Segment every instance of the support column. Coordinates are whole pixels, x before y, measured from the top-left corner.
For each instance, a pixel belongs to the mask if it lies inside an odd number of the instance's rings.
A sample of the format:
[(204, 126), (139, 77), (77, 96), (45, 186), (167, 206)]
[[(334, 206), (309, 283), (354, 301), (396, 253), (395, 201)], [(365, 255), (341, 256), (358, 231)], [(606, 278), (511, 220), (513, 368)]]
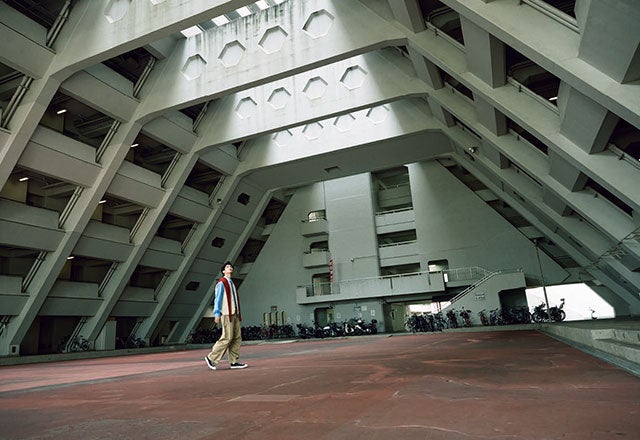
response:
[(640, 79), (640, 15), (640, 11), (637, 0), (598, 0), (591, 1), (586, 12), (582, 6), (579, 11), (579, 21), (585, 23), (581, 29), (582, 37), (580, 43), (578, 57), (587, 62), (620, 83), (627, 83)]
[(435, 64), (428, 60), (420, 53), (410, 46), (406, 49), (408, 49), (409, 56), (412, 62), (418, 78), (426, 83), (435, 90), (442, 88), (444, 84), (438, 68)]
[(130, 122), (121, 126), (104, 155), (102, 160), (103, 166), (93, 186), (84, 189), (63, 227), (65, 231), (63, 238), (55, 251), (48, 253), (28, 289), (28, 298), (22, 310), (10, 323), (3, 338), (0, 338), (0, 354), (14, 354), (11, 346), (19, 346), (55, 283), (59, 274), (94, 212), (95, 208), (117, 172), (140, 128), (139, 124)]
[(185, 154), (180, 159), (166, 184), (166, 191), (158, 206), (150, 209), (134, 238), (134, 246), (127, 259), (118, 265), (102, 293), (103, 300), (94, 316), (90, 317), (85, 324), (83, 331), (89, 340), (96, 339), (106, 322), (130, 278), (154, 237), (156, 232), (176, 198), (179, 194), (197, 159), (195, 154)]
[[(504, 43), (462, 15), (460, 19), (465, 39), (465, 50), (468, 69), (474, 75), (493, 88), (500, 87), (506, 84), (506, 60)], [(487, 128), (499, 136), (506, 134), (508, 130), (507, 117), (477, 94), (474, 98), (478, 120)]]
[(619, 119), (616, 115), (607, 110), (607, 109), (563, 82), (561, 82), (558, 98), (558, 106), (560, 113), (560, 132), (578, 146), (590, 154), (604, 151)]
[(501, 136), (508, 133), (508, 124), (507, 117), (501, 112), (479, 96), (480, 95), (474, 95), (474, 101), (476, 108), (476, 112), (479, 122), (497, 136)]
[(583, 188), (587, 180), (587, 176), (568, 162), (562, 157), (554, 152), (553, 150), (549, 150), (549, 156), (550, 168), (549, 175), (565, 187), (571, 191), (579, 191)]
[(417, 0), (388, 0), (391, 9), (396, 20), (404, 26), (411, 30), (412, 32), (417, 33), (426, 30), (425, 22), (422, 13), (420, 6)]
[(11, 133), (6, 139), (4, 143), (0, 145), (0, 188), (2, 188), (5, 184), (37, 127), (49, 103), (60, 86), (60, 82), (51, 78), (47, 78), (39, 80), (34, 80), (29, 91), (27, 92), (12, 118), (9, 127)]
[(461, 23), (464, 36), (466, 58), (469, 71), (492, 87), (499, 87), (506, 84), (506, 62), (505, 47), (504, 43), (486, 31), (475, 24), (464, 16), (460, 16)]

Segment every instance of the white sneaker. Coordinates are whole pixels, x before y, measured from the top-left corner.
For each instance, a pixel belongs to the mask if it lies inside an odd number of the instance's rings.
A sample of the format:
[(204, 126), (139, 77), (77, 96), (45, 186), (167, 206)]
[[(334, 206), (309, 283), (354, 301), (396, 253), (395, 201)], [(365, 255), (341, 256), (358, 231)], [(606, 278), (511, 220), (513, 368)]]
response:
[(230, 366), (231, 369), (240, 369), (247, 368), (248, 366), (247, 364), (241, 363), (235, 362), (237, 363), (231, 363)]
[(215, 364), (213, 364), (211, 360), (207, 357), (205, 357), (205, 362), (206, 360), (207, 365), (211, 370), (215, 370), (217, 369)]

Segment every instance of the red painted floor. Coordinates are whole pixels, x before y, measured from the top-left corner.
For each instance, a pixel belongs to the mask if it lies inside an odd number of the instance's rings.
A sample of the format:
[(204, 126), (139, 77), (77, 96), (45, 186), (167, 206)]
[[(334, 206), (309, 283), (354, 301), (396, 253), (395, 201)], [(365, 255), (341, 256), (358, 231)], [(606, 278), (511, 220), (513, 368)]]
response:
[(230, 370), (224, 361), (217, 372), (208, 370), (203, 359), (207, 349), (87, 360), (2, 367), (0, 371), (0, 439), (296, 439), (434, 439), (640, 439), (640, 379), (602, 361), (535, 331), (513, 331), (383, 336), (243, 346), (241, 360), (251, 365), (246, 370)]

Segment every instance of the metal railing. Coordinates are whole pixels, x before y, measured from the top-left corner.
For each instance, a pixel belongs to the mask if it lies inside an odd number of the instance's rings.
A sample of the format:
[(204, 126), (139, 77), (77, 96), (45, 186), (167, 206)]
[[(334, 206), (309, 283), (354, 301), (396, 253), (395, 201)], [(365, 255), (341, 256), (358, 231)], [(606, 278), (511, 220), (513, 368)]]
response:
[(391, 214), (404, 212), (413, 210), (413, 206), (409, 207), (397, 209), (385, 211), (378, 211), (376, 212), (376, 216), (388, 215)]
[(617, 156), (619, 160), (623, 160), (638, 169), (640, 169), (640, 159), (637, 160), (633, 157), (626, 153), (621, 149), (614, 144), (610, 142), (605, 148), (610, 151)]
[(579, 27), (576, 18), (572, 17), (542, 0), (520, 0), (520, 4), (524, 3), (544, 14), (573, 31), (579, 34)]
[(472, 267), (432, 271), (422, 271), (398, 274), (380, 276), (357, 278), (331, 282), (324, 282), (297, 286), (298, 289), (304, 288), (308, 297), (340, 294), (342, 290), (342, 285), (361, 282), (380, 280), (391, 280), (400, 278), (426, 275), (429, 277), (437, 275), (444, 276), (445, 283), (455, 281), (467, 281), (476, 280), (473, 284), (455, 297), (460, 297), (464, 294), (497, 274), (521, 272), (523, 269), (511, 269), (496, 271), (490, 271), (481, 267), (476, 266)]
[(523, 93), (543, 104), (546, 107), (554, 112), (554, 113), (559, 114), (559, 110), (558, 107), (543, 97), (535, 93), (535, 92), (524, 85), (511, 76), (507, 76), (507, 82), (511, 84), (517, 88), (519, 93)]
[(395, 242), (393, 243), (379, 244), (379, 248), (385, 248), (399, 246), (405, 245), (414, 244), (418, 241), (416, 240), (407, 240), (409, 241)]
[(340, 294), (342, 290), (342, 285), (370, 281), (395, 279), (405, 277), (427, 275), (429, 276), (438, 272), (421, 271), (417, 272), (398, 274), (350, 279), (333, 282), (328, 282), (316, 283), (309, 285), (296, 286), (299, 288), (305, 288), (307, 297), (327, 295), (336, 294)]
[(452, 269), (447, 269), (443, 271), (446, 277), (446, 282), (459, 281), (463, 281), (474, 280), (482, 278), (488, 275), (492, 271), (476, 266), (471, 267)]
[(465, 53), (465, 46), (454, 38), (449, 35), (444, 31), (438, 28), (436, 25), (429, 21), (425, 21), (425, 25), (427, 29), (431, 31), (437, 36), (442, 38), (446, 40), (462, 52)]
[(470, 286), (465, 289), (460, 293), (451, 299), (450, 302), (452, 304), (457, 301), (476, 288), (480, 285), (497, 275), (508, 273), (513, 273), (522, 272), (521, 268), (516, 269), (500, 270), (491, 272), (490, 272)]

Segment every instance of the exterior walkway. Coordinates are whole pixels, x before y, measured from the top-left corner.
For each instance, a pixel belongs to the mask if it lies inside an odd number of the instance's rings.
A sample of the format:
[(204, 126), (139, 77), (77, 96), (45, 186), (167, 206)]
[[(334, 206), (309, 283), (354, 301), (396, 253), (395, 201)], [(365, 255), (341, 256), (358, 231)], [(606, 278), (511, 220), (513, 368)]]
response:
[(248, 439), (381, 439), (558, 439), (571, 440), (640, 439), (640, 378), (535, 330), (499, 331), (359, 337), (298, 342), (244, 345), (241, 360), (250, 364), (250, 369), (229, 371), (227, 362), (222, 362), (218, 371), (209, 370), (204, 363), (205, 349), (0, 367), (0, 439), (108, 439), (200, 439), (217, 438)]

